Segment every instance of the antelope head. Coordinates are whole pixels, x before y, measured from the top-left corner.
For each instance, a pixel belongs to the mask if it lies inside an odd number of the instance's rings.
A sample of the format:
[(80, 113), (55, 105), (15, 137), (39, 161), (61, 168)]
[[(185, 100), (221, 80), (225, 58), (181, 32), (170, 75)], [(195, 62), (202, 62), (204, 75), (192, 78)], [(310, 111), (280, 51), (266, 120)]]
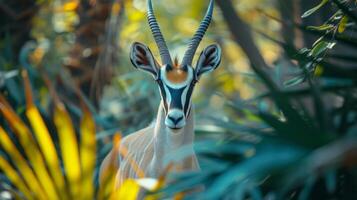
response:
[(192, 67), (192, 61), (196, 51), (211, 21), (213, 12), (213, 0), (210, 1), (206, 14), (201, 23), (198, 29), (191, 40), (185, 53), (181, 63), (179, 65), (178, 61), (172, 62), (170, 54), (163, 36), (161, 32), (153, 11), (151, 0), (148, 0), (147, 7), (148, 5), (147, 17), (149, 25), (156, 43), (159, 50), (162, 63), (160, 65), (156, 60), (148, 47), (142, 43), (136, 42), (131, 46), (130, 57), (132, 63), (134, 67), (150, 73), (158, 84), (165, 112), (165, 125), (171, 129), (180, 129), (184, 127), (186, 123), (186, 119), (190, 113), (191, 107), (191, 98), (194, 87), (200, 78), (202, 74), (212, 71), (217, 68), (220, 63), (221, 57), (221, 50), (219, 46), (215, 44), (208, 46), (202, 51), (199, 57), (195, 68)]

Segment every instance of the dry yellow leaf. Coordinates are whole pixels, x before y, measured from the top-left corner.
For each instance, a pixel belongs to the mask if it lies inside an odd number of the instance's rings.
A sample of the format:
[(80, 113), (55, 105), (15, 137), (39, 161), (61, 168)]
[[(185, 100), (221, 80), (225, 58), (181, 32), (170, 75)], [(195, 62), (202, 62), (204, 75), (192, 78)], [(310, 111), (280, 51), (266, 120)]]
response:
[(63, 11), (67, 12), (70, 11), (75, 11), (73, 10), (77, 9), (78, 5), (79, 5), (79, 1), (75, 0), (74, 1), (70, 1), (65, 3), (62, 7)]

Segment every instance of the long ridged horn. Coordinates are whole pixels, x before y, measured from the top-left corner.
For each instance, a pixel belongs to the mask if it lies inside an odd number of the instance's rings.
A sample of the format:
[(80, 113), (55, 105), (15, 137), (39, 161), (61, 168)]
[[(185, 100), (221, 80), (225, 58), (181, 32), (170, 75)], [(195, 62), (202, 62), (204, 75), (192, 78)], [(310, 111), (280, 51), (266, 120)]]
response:
[(170, 54), (164, 38), (162, 34), (154, 13), (151, 0), (148, 0), (147, 7), (148, 5), (147, 17), (150, 28), (154, 38), (159, 50), (162, 62), (162, 64), (170, 64), (172, 67), (172, 62)]
[(198, 47), (211, 21), (213, 13), (213, 9), (214, 5), (213, 0), (210, 0), (210, 2), (204, 18), (201, 22), (199, 27), (193, 37), (190, 42), (187, 50), (184, 55), (181, 66), (187, 65), (191, 65), (192, 63), (193, 58)]

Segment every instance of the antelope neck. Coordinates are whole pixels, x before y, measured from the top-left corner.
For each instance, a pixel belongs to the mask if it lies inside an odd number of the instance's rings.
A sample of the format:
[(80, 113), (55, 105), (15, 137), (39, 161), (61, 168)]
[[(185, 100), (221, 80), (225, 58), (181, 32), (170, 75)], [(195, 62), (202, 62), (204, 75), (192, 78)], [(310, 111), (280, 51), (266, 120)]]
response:
[[(165, 122), (165, 112), (163, 106), (163, 102), (161, 102), (158, 111), (156, 122), (154, 129), (154, 156), (153, 161), (159, 165), (157, 169), (162, 170), (164, 166), (166, 166), (170, 161), (170, 157), (167, 161), (165, 157), (166, 156), (171, 153), (173, 153), (180, 147), (184, 145), (193, 145), (194, 135), (194, 111), (192, 106), (191, 110), (186, 120), (186, 125), (179, 130), (172, 130), (166, 127)], [(173, 154), (169, 155), (170, 156)]]

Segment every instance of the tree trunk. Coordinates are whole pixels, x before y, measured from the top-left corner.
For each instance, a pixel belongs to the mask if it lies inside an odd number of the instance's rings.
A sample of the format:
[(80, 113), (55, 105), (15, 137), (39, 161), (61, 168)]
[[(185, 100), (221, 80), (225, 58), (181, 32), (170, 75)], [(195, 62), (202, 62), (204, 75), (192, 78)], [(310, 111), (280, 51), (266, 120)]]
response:
[(266, 84), (268, 88), (275, 91), (278, 89), (276, 85), (272, 79), (270, 75), (269, 68), (255, 43), (252, 35), (251, 28), (237, 15), (233, 5), (230, 0), (217, 0), (216, 2), (221, 9), (222, 10), (222, 14), (228, 27), (230, 30), (232, 35), (236, 42), (242, 49), (248, 58), (250, 62), (252, 68), (256, 73), (260, 75), (260, 76)]
[[(75, 32), (76, 39), (73, 47), (69, 54), (68, 58), (64, 64), (69, 70), (76, 83), (86, 97), (90, 97), (91, 91), (91, 85), (94, 77), (100, 75), (101, 77), (94, 79), (99, 80), (110, 80), (112, 63), (116, 60), (114, 55), (117, 53), (117, 32), (119, 29), (119, 19), (122, 8), (122, 0), (98, 0), (94, 1), (81, 1), (77, 11), (79, 16), (80, 22)], [(103, 85), (92, 87), (97, 89), (96, 93), (98, 96), (98, 89), (101, 92), (102, 87), (109, 82), (105, 81), (99, 83)], [(97, 106), (99, 97), (94, 99), (93, 103)]]

